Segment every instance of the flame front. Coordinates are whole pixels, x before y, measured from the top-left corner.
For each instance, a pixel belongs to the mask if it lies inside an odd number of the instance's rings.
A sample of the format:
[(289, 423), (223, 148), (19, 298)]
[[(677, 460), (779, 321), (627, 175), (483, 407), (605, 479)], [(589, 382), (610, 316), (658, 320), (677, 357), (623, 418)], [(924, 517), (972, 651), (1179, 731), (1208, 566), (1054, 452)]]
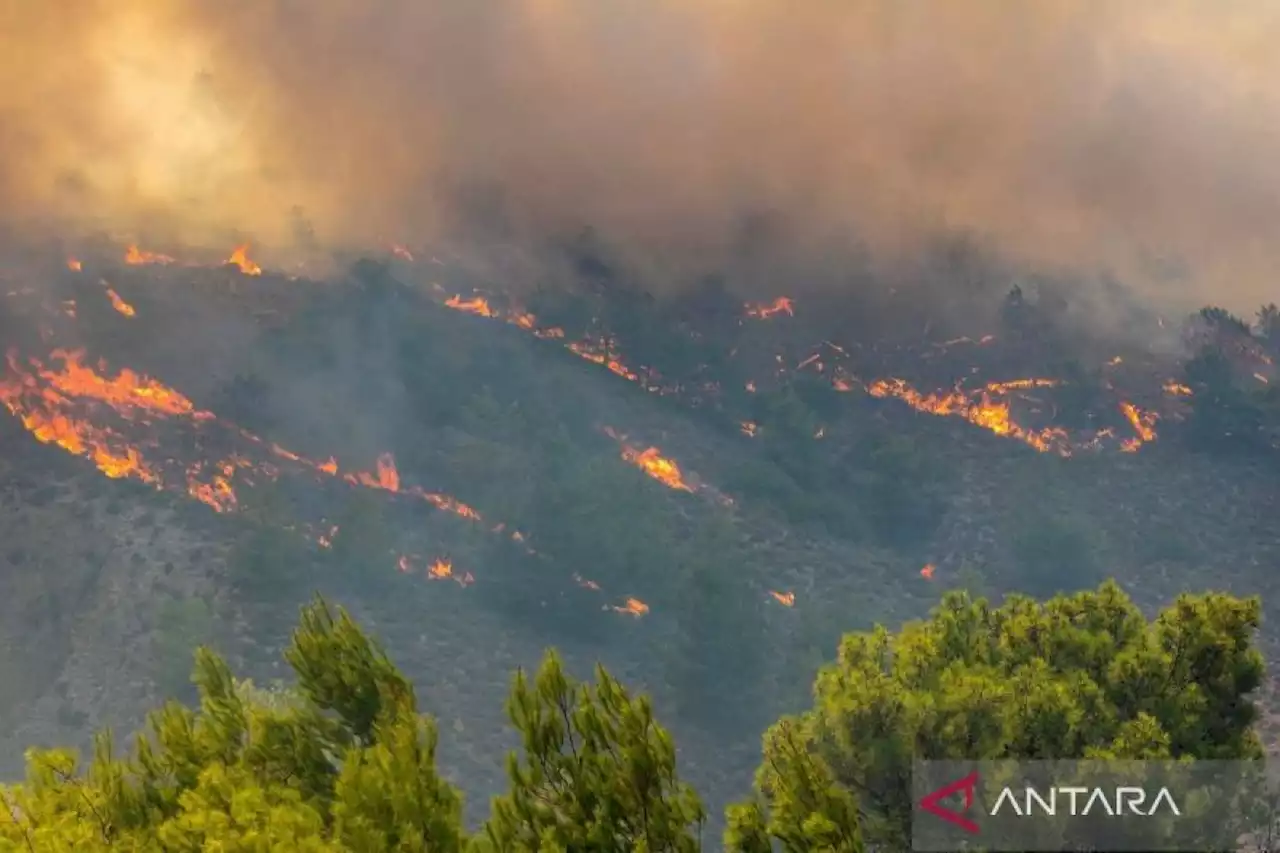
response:
[(460, 295), (456, 295), (446, 300), (445, 305), (450, 308), (488, 318), (493, 318), (497, 316), (496, 312), (492, 309), (487, 300), (481, 297), (477, 297), (463, 301)]
[(246, 243), (236, 247), (226, 262), (227, 264), (236, 266), (243, 274), (253, 276), (260, 276), (262, 273), (262, 268), (248, 257), (248, 252), (250, 248), (250, 244)]
[(124, 259), (127, 264), (134, 265), (157, 264), (165, 265), (174, 263), (175, 259), (169, 256), (139, 249), (136, 245), (131, 244), (126, 249)]
[(771, 597), (779, 603), (787, 607), (793, 607), (795, 603), (795, 596), (794, 592), (782, 592), (771, 590), (769, 592)]
[(993, 394), (1001, 394), (1018, 387), (1044, 387), (1054, 383), (1050, 380), (1019, 380), (1003, 383), (993, 383), (975, 394), (970, 394), (957, 389), (947, 393), (921, 394), (902, 379), (893, 378), (885, 380), (876, 380), (867, 386), (868, 393), (876, 398), (893, 397), (901, 400), (918, 411), (936, 415), (961, 417), (973, 424), (999, 435), (1018, 439), (1041, 452), (1054, 452), (1067, 457), (1071, 452), (1067, 434), (1061, 428), (1028, 429), (1016, 424), (1011, 418), (1009, 402), (992, 400)]

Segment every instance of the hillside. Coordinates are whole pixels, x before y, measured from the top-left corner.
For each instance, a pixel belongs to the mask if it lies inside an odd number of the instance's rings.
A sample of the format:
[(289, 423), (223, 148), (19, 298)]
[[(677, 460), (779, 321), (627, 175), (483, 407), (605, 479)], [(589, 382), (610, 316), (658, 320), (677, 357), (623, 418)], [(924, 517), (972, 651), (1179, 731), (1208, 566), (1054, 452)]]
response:
[[(38, 259), (7, 275), (0, 327), (9, 352), (3, 391), (3, 552), (0, 773), (17, 775), (25, 745), (83, 741), (96, 726), (132, 730), (157, 698), (182, 687), (191, 646), (212, 641), (246, 674), (269, 681), (298, 604), (318, 588), (340, 601), (383, 640), (447, 731), (441, 764), (480, 807), (501, 779), (502, 706), (510, 671), (557, 645), (575, 672), (601, 659), (625, 682), (650, 691), (682, 747), (683, 773), (717, 803), (741, 792), (758, 760), (760, 730), (780, 713), (803, 706), (814, 669), (843, 631), (918, 617), (949, 587), (1052, 594), (1115, 576), (1138, 602), (1153, 609), (1186, 588), (1263, 594), (1268, 615), (1275, 606), (1270, 569), (1280, 558), (1274, 447), (1221, 453), (1202, 438), (1213, 408), (1199, 409), (1185, 372), (1197, 349), (1149, 315), (1124, 344), (1091, 339), (1046, 287), (1036, 298), (997, 281), (964, 299), (983, 308), (954, 329), (910, 299), (823, 305), (821, 293), (744, 299), (718, 283), (659, 298), (632, 288), (617, 270), (583, 253), (574, 278), (540, 288), (509, 288), (462, 262), (417, 261), (405, 250), (324, 281), (260, 270), (244, 252), (223, 266), (103, 248), (69, 262)], [(1229, 349), (1220, 323), (1212, 340), (1244, 383), (1267, 384), (1269, 356)]]

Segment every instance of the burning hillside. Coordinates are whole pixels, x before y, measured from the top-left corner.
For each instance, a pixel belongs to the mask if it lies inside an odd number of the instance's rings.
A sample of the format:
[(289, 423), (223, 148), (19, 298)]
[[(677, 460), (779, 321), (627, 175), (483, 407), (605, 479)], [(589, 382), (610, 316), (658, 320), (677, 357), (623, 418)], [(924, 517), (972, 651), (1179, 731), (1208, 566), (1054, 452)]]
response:
[[(546, 321), (510, 293), (451, 290), (435, 283), (418, 291), (442, 309), (502, 324), (604, 370), (631, 385), (721, 419), (746, 440), (769, 442), (777, 426), (755, 410), (757, 402), (793, 387), (826, 394), (823, 420), (803, 427), (809, 441), (831, 443), (846, 407), (889, 406), (884, 414), (913, 411), (946, 419), (1041, 452), (1067, 457), (1083, 453), (1134, 452), (1157, 440), (1161, 419), (1178, 419), (1192, 389), (1169, 378), (1131, 398), (1107, 381), (1111, 417), (1088, 429), (1057, 424), (1061, 394), (1071, 389), (1071, 379), (1048, 376), (982, 379), (976, 366), (943, 389), (926, 390), (903, 376), (878, 374), (877, 350), (861, 341), (824, 339), (813, 345), (789, 342), (803, 330), (805, 303), (790, 297), (738, 304), (735, 345), (719, 355), (720, 369), (701, 362), (690, 369), (661, 363), (662, 352), (642, 346), (597, 317), (575, 327)], [(185, 495), (221, 515), (242, 510), (247, 492), (284, 478), (367, 490), (425, 504), (515, 543), (533, 555), (523, 533), (449, 493), (403, 482), (392, 453), (383, 452), (366, 468), (342, 467), (334, 456), (309, 457), (226, 419), (157, 379), (57, 343), (76, 337), (76, 300), (62, 300), (57, 324), (49, 318), (56, 305), (45, 303), (40, 338), (48, 350), (36, 354), (29, 345), (8, 350), (0, 400), (35, 439), (86, 459), (108, 478), (137, 480), (159, 491)], [(726, 513), (735, 514), (738, 499), (709, 484), (657, 443), (633, 440), (617, 426), (604, 427), (622, 461), (676, 494), (705, 494)], [(241, 244), (224, 263), (204, 264), (129, 244), (117, 257), (126, 267), (151, 268), (171, 277), (191, 268), (221, 268), (255, 282), (270, 277)], [(101, 295), (123, 322), (147, 324), (149, 319), (109, 283), (110, 268), (101, 276), (77, 254), (65, 266), (76, 280), (98, 278)], [(1001, 346), (1000, 336), (988, 333), (927, 344), (916, 353), (920, 365), (942, 353), (957, 362), (966, 351), (992, 353)], [(389, 554), (389, 562), (432, 579), (451, 578), (468, 587), (476, 576), (443, 558)], [(324, 549), (343, 533), (320, 518), (298, 522), (297, 532)], [(432, 254), (395, 246), (388, 250), (396, 263), (432, 271), (443, 266)], [(705, 348), (711, 339), (683, 320), (679, 332)], [(648, 608), (626, 604), (602, 606), (641, 616)], [(770, 595), (790, 608), (795, 602), (794, 593)], [(659, 361), (632, 358), (632, 351), (651, 352)], [(36, 292), (15, 290), (11, 299), (33, 298)]]

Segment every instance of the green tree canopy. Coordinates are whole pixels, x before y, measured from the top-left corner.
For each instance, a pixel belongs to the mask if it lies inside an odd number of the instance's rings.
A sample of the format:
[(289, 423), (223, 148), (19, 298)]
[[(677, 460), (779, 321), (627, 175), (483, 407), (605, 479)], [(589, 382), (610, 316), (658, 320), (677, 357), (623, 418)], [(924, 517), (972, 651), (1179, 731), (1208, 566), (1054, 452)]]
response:
[[(997, 608), (962, 593), (948, 593), (928, 620), (909, 624), (896, 635), (883, 628), (844, 637), (837, 659), (816, 678), (814, 708), (797, 718), (780, 721), (767, 736), (757, 805), (740, 808), (734, 817), (740, 837), (776, 821), (809, 826), (795, 814), (811, 807), (821, 814), (823, 838), (853, 838), (852, 816), (842, 796), (857, 795), (862, 835), (882, 849), (909, 849), (912, 759), (1261, 758), (1262, 750), (1253, 726), (1258, 712), (1247, 695), (1262, 683), (1263, 661), (1252, 640), (1260, 618), (1260, 602), (1221, 594), (1185, 595), (1150, 622), (1116, 584), (1110, 581), (1098, 589), (1041, 603), (1016, 595)], [(777, 781), (801, 760), (818, 765), (812, 791), (799, 807), (794, 800), (802, 788), (791, 782), (779, 794)], [(849, 842), (832, 840), (814, 849), (844, 850)], [(796, 742), (807, 746), (803, 759), (797, 759)]]
[[(130, 755), (116, 757), (109, 735), (101, 735), (86, 766), (69, 750), (30, 750), (26, 782), (0, 789), (0, 850), (94, 851), (449, 851), (473, 853), (678, 853), (702, 850), (705, 812), (697, 794), (675, 774), (675, 746), (644, 697), (634, 697), (601, 667), (592, 683), (575, 683), (552, 652), (532, 677), (516, 673), (507, 709), (523, 747), (508, 758), (509, 786), (478, 833), (463, 827), (461, 794), (435, 768), (435, 723), (418, 712), (414, 689), (384, 653), (345, 612), (318, 600), (304, 608), (287, 655), (297, 686), (262, 689), (235, 679), (223, 659), (204, 648), (196, 653), (197, 709), (171, 702), (153, 714)], [(812, 710), (780, 721), (767, 732), (753, 797), (728, 809), (725, 847), (740, 853), (909, 849), (912, 759), (1099, 758), (1255, 759), (1263, 753), (1253, 727), (1257, 713), (1247, 696), (1262, 680), (1262, 659), (1253, 644), (1260, 602), (1216, 593), (1183, 597), (1149, 622), (1113, 582), (1092, 591), (1041, 603), (1015, 596), (997, 608), (962, 593), (949, 593), (929, 618), (892, 633), (884, 628), (844, 637), (837, 660), (819, 673)]]

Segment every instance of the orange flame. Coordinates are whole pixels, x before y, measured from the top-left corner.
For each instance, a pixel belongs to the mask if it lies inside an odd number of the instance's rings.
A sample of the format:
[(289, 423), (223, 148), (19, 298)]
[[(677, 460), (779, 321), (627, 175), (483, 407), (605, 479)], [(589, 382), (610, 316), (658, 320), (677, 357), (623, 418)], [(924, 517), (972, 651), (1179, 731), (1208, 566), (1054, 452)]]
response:
[(451, 561), (437, 558), (427, 569), (428, 578), (436, 580), (451, 579), (465, 587), (474, 583), (474, 577), (470, 572), (466, 572), (461, 575), (455, 575)]
[(621, 444), (621, 455), (623, 459), (638, 467), (647, 474), (670, 488), (690, 492), (694, 491), (684, 480), (683, 475), (677, 463), (673, 460), (663, 457), (657, 447), (650, 447), (642, 451), (626, 443), (625, 438), (619, 435), (611, 427), (605, 427), (604, 432)]
[(789, 607), (793, 607), (795, 603), (795, 596), (794, 592), (781, 592), (770, 590), (769, 593), (775, 600), (784, 606)]
[(131, 244), (127, 247), (124, 258), (126, 263), (132, 265), (157, 264), (170, 264), (175, 262), (175, 259), (169, 256), (139, 249), (136, 245)]
[[(949, 393), (921, 394), (902, 379), (893, 378), (886, 380), (878, 380), (867, 386), (868, 393), (877, 398), (894, 397), (903, 401), (918, 411), (941, 416), (957, 416), (999, 435), (1018, 439), (1041, 452), (1054, 451), (1064, 456), (1070, 455), (1071, 451), (1065, 431), (1059, 428), (1047, 428), (1040, 430), (1025, 429), (1012, 421), (1008, 402), (995, 402), (986, 389), (973, 396), (957, 389)], [(1016, 383), (992, 383), (996, 393), (1004, 393), (1008, 388), (1017, 387)], [(1017, 382), (1050, 382), (1050, 380), (1018, 380)]]
[[(208, 413), (198, 412), (193, 403), (175, 390), (155, 380), (125, 368), (114, 378), (107, 378), (81, 362), (84, 355), (82, 350), (69, 351), (58, 349), (51, 352), (51, 358), (63, 362), (62, 370), (56, 371), (46, 368), (36, 360), (31, 360), (36, 376), (48, 383), (52, 391), (62, 395), (93, 399), (107, 404), (125, 416), (140, 411), (169, 416), (186, 415), (209, 417)], [(19, 374), (25, 373), (17, 363), (16, 354), (11, 351), (7, 359), (11, 370)]]
[(237, 266), (243, 275), (258, 276), (262, 274), (262, 268), (256, 263), (247, 257), (250, 244), (246, 243), (235, 248), (225, 264)]
[(482, 297), (476, 297), (464, 301), (459, 294), (446, 300), (445, 305), (450, 308), (488, 318), (496, 317), (497, 313), (491, 308), (487, 300)]
[(1124, 441), (1121, 446), (1123, 452), (1135, 452), (1144, 444), (1155, 440), (1157, 436), (1153, 426), (1158, 419), (1158, 412), (1144, 412), (1130, 402), (1125, 401), (1120, 404), (1121, 410), (1133, 428), (1137, 436)]
[(67, 268), (73, 271), (82, 271), (82, 262), (73, 257), (69, 257), (66, 261)]
[(1191, 396), (1193, 392), (1188, 386), (1169, 380), (1163, 384), (1163, 390), (1168, 394), (1175, 396)]
[(627, 597), (623, 605), (619, 606), (610, 606), (616, 612), (632, 615), (638, 618), (648, 614), (650, 610), (649, 606), (639, 599), (632, 597)]
[(928, 580), (932, 580), (934, 577), (936, 569), (934, 565), (930, 563), (921, 568), (919, 572), (920, 576)]
[(794, 303), (789, 297), (780, 297), (769, 303), (748, 303), (745, 307), (746, 316), (761, 319), (766, 319), (783, 312), (789, 316), (794, 316)]
[(119, 313), (127, 317), (134, 317), (136, 312), (132, 305), (127, 302), (113, 289), (104, 281), (103, 283), (108, 297), (114, 309)]

